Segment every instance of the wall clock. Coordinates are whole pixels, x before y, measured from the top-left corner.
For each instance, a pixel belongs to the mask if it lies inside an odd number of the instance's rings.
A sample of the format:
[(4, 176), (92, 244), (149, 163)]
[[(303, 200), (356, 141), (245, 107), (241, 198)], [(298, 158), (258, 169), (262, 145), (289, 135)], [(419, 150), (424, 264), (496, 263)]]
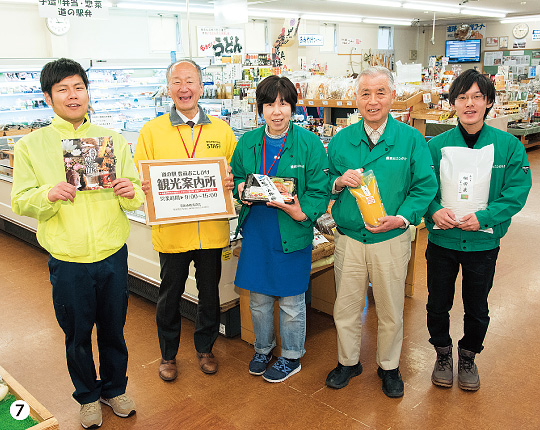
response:
[(47, 18), (47, 22), (46, 20), (48, 30), (53, 34), (59, 36), (66, 34), (70, 28), (70, 22), (68, 18), (55, 17), (53, 18)]
[(512, 32), (513, 36), (517, 39), (522, 39), (526, 37), (529, 31), (529, 26), (525, 23), (517, 23), (513, 28)]

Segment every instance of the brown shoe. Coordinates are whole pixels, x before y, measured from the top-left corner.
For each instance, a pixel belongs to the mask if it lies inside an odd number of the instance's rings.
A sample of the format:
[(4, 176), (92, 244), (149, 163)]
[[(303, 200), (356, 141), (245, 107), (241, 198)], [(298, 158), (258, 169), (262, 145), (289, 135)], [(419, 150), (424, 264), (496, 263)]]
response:
[(213, 374), (217, 372), (218, 368), (218, 364), (212, 352), (206, 353), (201, 353), (197, 352), (197, 359), (198, 357), (200, 367), (203, 372), (207, 374)]
[(176, 359), (166, 360), (162, 359), (160, 364), (159, 371), (159, 375), (163, 381), (174, 381), (177, 377), (177, 372)]

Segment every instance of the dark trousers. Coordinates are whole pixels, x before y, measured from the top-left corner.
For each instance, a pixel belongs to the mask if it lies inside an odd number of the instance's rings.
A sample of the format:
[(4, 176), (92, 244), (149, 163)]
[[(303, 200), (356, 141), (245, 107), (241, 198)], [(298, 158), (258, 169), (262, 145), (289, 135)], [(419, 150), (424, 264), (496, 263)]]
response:
[(161, 277), (161, 282), (157, 304), (156, 315), (159, 342), (163, 359), (170, 360), (175, 358), (179, 347), (181, 324), (180, 302), (185, 289), (185, 284), (188, 277), (190, 262), (194, 261), (196, 285), (198, 290), (198, 300), (194, 339), (196, 351), (202, 353), (211, 352), (214, 343), (219, 333), (220, 315), (219, 284), (221, 273), (221, 249), (201, 249), (180, 253), (160, 253)]
[[(129, 294), (127, 280), (128, 275), (127, 258), (127, 248), (125, 244), (119, 251), (102, 261), (91, 263), (75, 263), (58, 260), (50, 255), (49, 260), (50, 279), (52, 286), (53, 302), (57, 320), (65, 335), (66, 353), (68, 370), (75, 388), (73, 396), (79, 403), (84, 404), (96, 401), (101, 397), (111, 398), (125, 393), (127, 382), (126, 374), (128, 358), (128, 354), (123, 332), (125, 322)], [(94, 325), (96, 326), (99, 355), (99, 370), (100, 380), (97, 379), (93, 357), (91, 336)]]
[(491, 250), (467, 252), (448, 249), (428, 242), (426, 253), (427, 267), (428, 300), (427, 307), (427, 324), (430, 335), (430, 341), (434, 346), (443, 347), (451, 345), (452, 341), (449, 333), (450, 323), (449, 312), (453, 305), (455, 290), (455, 285), (460, 265), (462, 270), (462, 297), (464, 308), (464, 335), (457, 344), (462, 348), (479, 354), (483, 348), (483, 343), (490, 320), (487, 298), (493, 283), (495, 268), (499, 247)]

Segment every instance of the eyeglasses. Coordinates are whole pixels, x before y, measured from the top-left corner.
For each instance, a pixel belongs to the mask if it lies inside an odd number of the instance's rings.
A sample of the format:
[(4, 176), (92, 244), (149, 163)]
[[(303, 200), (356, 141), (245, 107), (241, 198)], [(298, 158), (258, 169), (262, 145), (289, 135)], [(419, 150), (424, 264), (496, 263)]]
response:
[(478, 102), (485, 99), (485, 95), (481, 94), (476, 94), (471, 96), (467, 96), (463, 94), (461, 94), (455, 99), (460, 102), (465, 102), (469, 99), (471, 99), (473, 101)]

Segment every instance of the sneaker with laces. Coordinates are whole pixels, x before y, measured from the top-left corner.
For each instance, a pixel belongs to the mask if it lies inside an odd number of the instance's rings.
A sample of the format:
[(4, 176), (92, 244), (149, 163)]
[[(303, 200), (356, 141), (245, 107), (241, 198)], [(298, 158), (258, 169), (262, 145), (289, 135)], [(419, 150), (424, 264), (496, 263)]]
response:
[(453, 383), (453, 368), (452, 349), (452, 345), (445, 347), (440, 347), (434, 346), (437, 353), (437, 357), (432, 374), (431, 379), (433, 384), (438, 386), (445, 387), (452, 387)]
[(253, 357), (249, 364), (249, 373), (253, 375), (259, 376), (263, 374), (266, 370), (268, 364), (272, 358), (272, 354), (271, 352), (267, 355), (255, 352)]
[(132, 415), (136, 412), (135, 406), (135, 402), (129, 397), (125, 393), (110, 399), (100, 398), (101, 402), (111, 407), (116, 415), (124, 418), (128, 417)]
[(477, 367), (474, 361), (476, 353), (458, 347), (459, 360), (458, 358), (458, 386), (462, 389), (468, 391), (477, 391), (480, 387), (480, 381)]
[(102, 415), (101, 406), (98, 400), (87, 404), (82, 404), (80, 408), (80, 419), (82, 427), (86, 429), (92, 429), (99, 428), (102, 424)]
[(270, 368), (266, 370), (262, 376), (266, 381), (272, 383), (281, 382), (293, 375), (301, 370), (301, 365), (299, 359), (293, 360), (287, 359), (283, 357), (279, 357), (277, 361)]
[(399, 369), (399, 367), (395, 369), (389, 370), (385, 370), (379, 367), (377, 371), (378, 376), (382, 379), (382, 390), (387, 397), (394, 398), (402, 397), (404, 394), (404, 385)]

